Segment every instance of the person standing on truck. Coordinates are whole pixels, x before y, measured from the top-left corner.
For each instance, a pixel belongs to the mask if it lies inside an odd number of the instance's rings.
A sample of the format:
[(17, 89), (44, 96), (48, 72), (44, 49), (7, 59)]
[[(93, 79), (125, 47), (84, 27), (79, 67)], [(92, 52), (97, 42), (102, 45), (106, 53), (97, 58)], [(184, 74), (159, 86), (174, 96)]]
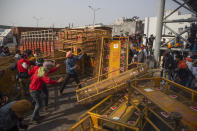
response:
[(35, 106), (32, 116), (31, 121), (33, 122), (37, 122), (35, 123), (39, 122), (40, 118), (39, 111), (41, 107), (41, 100), (40, 96), (41, 90), (43, 86), (44, 83), (49, 84), (56, 84), (61, 82), (65, 79), (61, 78), (56, 81), (57, 80), (51, 80), (48, 75), (49, 71), (52, 69), (53, 65), (54, 64), (50, 61), (46, 61), (44, 62), (42, 67), (38, 67), (36, 70), (35, 69), (31, 69), (35, 71), (31, 71), (34, 72), (31, 78), (31, 82), (29, 86), (30, 90), (30, 94), (33, 99), (34, 103), (35, 101)]
[[(72, 52), (70, 51), (68, 51), (66, 55), (66, 59), (67, 58), (65, 63), (66, 65), (66, 73), (67, 73), (64, 81), (60, 89), (59, 89), (61, 96), (62, 94), (64, 89), (68, 82), (70, 78), (74, 78), (75, 81), (78, 85), (80, 82), (78, 78), (77, 71), (78, 66), (76, 65), (76, 61), (80, 60), (83, 56), (85, 54), (80, 55), (79, 57), (72, 55)], [(81, 88), (81, 85), (77, 86), (80, 88)]]
[(7, 104), (0, 108), (0, 131), (19, 131), (19, 128), (23, 129), (27, 129), (28, 127), (28, 125), (24, 125), (22, 121), (25, 114), (29, 111), (30, 111), (30, 110), (32, 106), (31, 102), (27, 101), (29, 100), (23, 99), (22, 100), (14, 101)]

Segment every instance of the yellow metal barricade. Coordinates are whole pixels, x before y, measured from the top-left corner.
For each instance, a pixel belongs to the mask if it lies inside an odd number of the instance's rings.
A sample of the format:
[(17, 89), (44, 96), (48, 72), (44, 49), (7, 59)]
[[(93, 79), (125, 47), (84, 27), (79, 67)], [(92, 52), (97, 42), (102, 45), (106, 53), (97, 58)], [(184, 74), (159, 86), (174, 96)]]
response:
[(146, 117), (145, 118), (149, 123), (150, 124), (154, 124), (155, 127), (158, 128), (148, 117), (148, 113), (149, 115), (151, 114), (155, 116), (169, 128), (169, 129), (174, 130), (187, 130), (196, 131), (197, 129), (197, 112), (196, 108), (197, 102), (195, 98), (197, 94), (197, 91), (190, 89), (179, 84), (164, 78), (160, 77), (155, 77), (151, 78), (147, 78), (137, 79), (131, 81), (131, 86), (130, 90), (133, 92), (137, 92), (141, 95), (137, 95), (140, 96), (144, 96), (144, 99), (146, 99), (146, 101), (144, 113)]
[(122, 73), (117, 76), (107, 79), (106, 79), (102, 81), (91, 84), (81, 89), (78, 89), (76, 90), (77, 100), (80, 104), (85, 104), (90, 103), (96, 100), (98, 100), (109, 95), (119, 91), (125, 89), (125, 82), (128, 80), (134, 79), (134, 78), (142, 76), (146, 76), (149, 75), (145, 73), (147, 73), (147, 66), (144, 64), (137, 64), (137, 67), (133, 68), (132, 69)]
[[(136, 120), (133, 119), (133, 123), (129, 123), (129, 118), (133, 117), (132, 116), (132, 115), (136, 115), (132, 112), (137, 111), (137, 107), (134, 105), (127, 106), (126, 104), (128, 100), (127, 97), (122, 94), (120, 94), (118, 98), (117, 95), (113, 96), (111, 95), (107, 97), (100, 102), (83, 115), (83, 119), (82, 119), (69, 130), (72, 131), (81, 131), (89, 129), (84, 127), (91, 127), (90, 130), (95, 131), (106, 131), (111, 129), (121, 131), (129, 130), (130, 131), (139, 131), (138, 125), (139, 121), (139, 117), (136, 117)], [(115, 119), (115, 114), (120, 116), (120, 120)], [(116, 109), (112, 109), (111, 107), (115, 107), (114, 106), (118, 107)], [(86, 121), (90, 121), (89, 124), (89, 125), (83, 123), (87, 123), (88, 122)], [(139, 100), (136, 104), (135, 102), (136, 105), (139, 104)], [(131, 117), (126, 117), (129, 116)]]

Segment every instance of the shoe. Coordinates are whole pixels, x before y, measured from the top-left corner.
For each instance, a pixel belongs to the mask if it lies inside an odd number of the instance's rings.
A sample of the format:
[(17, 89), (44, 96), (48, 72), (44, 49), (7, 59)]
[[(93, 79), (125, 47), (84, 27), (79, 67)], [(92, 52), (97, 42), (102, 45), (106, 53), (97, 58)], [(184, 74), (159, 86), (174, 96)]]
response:
[(63, 95), (63, 89), (59, 88), (59, 91), (60, 95)]

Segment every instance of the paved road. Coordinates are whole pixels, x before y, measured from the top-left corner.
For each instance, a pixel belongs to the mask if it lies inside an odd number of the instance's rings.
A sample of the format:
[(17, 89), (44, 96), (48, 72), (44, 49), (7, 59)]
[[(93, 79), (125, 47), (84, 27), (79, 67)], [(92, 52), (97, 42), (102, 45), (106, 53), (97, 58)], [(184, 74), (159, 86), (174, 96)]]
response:
[[(28, 131), (66, 131), (71, 127), (77, 122), (79, 116), (89, 109), (92, 106), (86, 107), (80, 105), (76, 102), (76, 98), (75, 89), (72, 84), (70, 86), (64, 90), (64, 94), (62, 96), (58, 96), (57, 107), (56, 111), (54, 101), (55, 97), (54, 88), (56, 87), (49, 87), (50, 92), (49, 99), (49, 108), (47, 112), (41, 111), (41, 116), (45, 116), (44, 117), (41, 123), (37, 125), (30, 125), (30, 128), (29, 126)], [(28, 122), (31, 116), (31, 114), (27, 117), (26, 121)]]

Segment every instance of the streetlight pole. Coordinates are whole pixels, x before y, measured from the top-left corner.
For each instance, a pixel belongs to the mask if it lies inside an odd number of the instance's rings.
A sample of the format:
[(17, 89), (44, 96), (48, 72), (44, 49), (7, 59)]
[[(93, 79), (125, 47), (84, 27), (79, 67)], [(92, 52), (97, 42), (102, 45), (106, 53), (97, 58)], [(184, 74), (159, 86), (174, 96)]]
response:
[(93, 8), (92, 6), (88, 6), (93, 12), (93, 28), (95, 25), (95, 16), (96, 18), (95, 14), (96, 16), (96, 11), (100, 10), (100, 8)]
[(39, 22), (39, 20), (43, 19), (41, 17), (39, 18), (34, 16), (34, 17), (32, 18), (36, 20), (36, 24), (38, 28)]

